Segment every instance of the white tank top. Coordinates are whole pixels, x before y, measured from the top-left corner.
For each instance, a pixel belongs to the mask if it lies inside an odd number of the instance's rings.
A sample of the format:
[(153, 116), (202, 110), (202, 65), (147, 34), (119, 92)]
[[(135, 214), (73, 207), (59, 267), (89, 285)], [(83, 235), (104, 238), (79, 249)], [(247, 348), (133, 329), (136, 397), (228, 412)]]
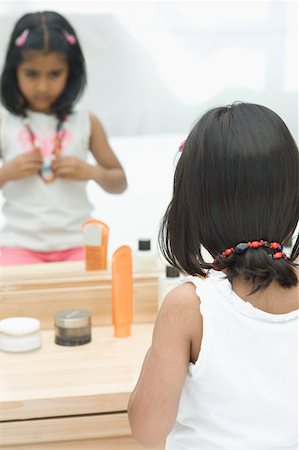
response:
[[(88, 200), (86, 189), (86, 182), (69, 180), (59, 178), (50, 183), (45, 183), (38, 175), (15, 181), (11, 181), (5, 184), (2, 189), (4, 200), (3, 212), (4, 216), (4, 225), (0, 235), (0, 245), (10, 247), (19, 247), (39, 251), (51, 251), (60, 250), (83, 245), (81, 224), (90, 217), (92, 207)], [(31, 151), (32, 147), (29, 134), (25, 127), (23, 118), (12, 114), (2, 109), (0, 113), (0, 149), (4, 164), (21, 153)], [(69, 116), (64, 124), (65, 134), (62, 143), (62, 156), (75, 156), (86, 161), (90, 135), (90, 126), (89, 115), (87, 111), (78, 110)], [(57, 123), (57, 117), (37, 112), (28, 112), (29, 122), (40, 146), (43, 156), (47, 156), (53, 149)]]
[(189, 370), (182, 392), (176, 421), (167, 439), (166, 450), (298, 450), (298, 310), (285, 314), (271, 314), (258, 309), (244, 301), (233, 292), (231, 285), (223, 273), (211, 270), (207, 279), (188, 277), (183, 280), (194, 283), (201, 302), (200, 307), (203, 318), (203, 338), (199, 358), (195, 364), (190, 363)]

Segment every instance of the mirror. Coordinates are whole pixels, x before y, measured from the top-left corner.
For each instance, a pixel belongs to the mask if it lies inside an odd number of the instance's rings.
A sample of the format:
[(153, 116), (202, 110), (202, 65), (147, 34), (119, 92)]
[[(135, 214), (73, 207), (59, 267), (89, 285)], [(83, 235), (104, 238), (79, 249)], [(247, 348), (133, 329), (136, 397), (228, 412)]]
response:
[(273, 1), (255, 2), (213, 1), (187, 2), (163, 1), (141, 2), (82, 2), (62, 2), (56, 6), (50, 1), (3, 2), (0, 20), (1, 37), (0, 50), (0, 63), (2, 64), (9, 34), (13, 25), (20, 15), (28, 11), (54, 9), (66, 16), (76, 29), (86, 58), (88, 74), (88, 87), (80, 103), (96, 114), (103, 123), (113, 149), (122, 163), (127, 175), (129, 187), (125, 193), (115, 196), (107, 194), (91, 181), (88, 186), (88, 193), (95, 208), (95, 216), (110, 226), (109, 255), (120, 245), (126, 244), (135, 249), (139, 237), (150, 236), (155, 244), (160, 220), (171, 196), (173, 171), (178, 147), (200, 114), (211, 107), (240, 100), (264, 104), (278, 113), (285, 120), (296, 140), (298, 134), (296, 25), (296, 6), (294, 2)]

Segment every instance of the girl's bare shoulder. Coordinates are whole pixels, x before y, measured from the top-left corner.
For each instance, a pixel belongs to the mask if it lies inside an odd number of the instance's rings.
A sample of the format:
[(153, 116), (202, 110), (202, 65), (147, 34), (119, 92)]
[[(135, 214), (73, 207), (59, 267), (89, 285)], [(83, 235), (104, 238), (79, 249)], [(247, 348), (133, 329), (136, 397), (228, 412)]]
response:
[(172, 316), (173, 326), (190, 342), (190, 348), (189, 361), (194, 363), (197, 361), (200, 350), (203, 333), (203, 318), (200, 311), (200, 298), (197, 293), (195, 284), (192, 282), (186, 281), (169, 292), (162, 305), (159, 315), (162, 320), (169, 320), (169, 317)]
[(202, 323), (202, 318), (200, 312), (200, 299), (196, 292), (196, 286), (191, 282), (184, 282), (173, 289), (166, 295), (159, 312), (160, 319), (166, 318), (167, 321), (171, 316), (174, 320), (174, 322), (181, 322), (184, 328), (188, 322), (188, 330), (191, 336), (194, 335), (194, 331), (200, 327)]
[(194, 283), (190, 280), (185, 280), (187, 281), (183, 282), (168, 293), (163, 303), (168, 307), (184, 307), (184, 308), (188, 307), (192, 308), (193, 307), (198, 307), (200, 299), (196, 292), (196, 287)]

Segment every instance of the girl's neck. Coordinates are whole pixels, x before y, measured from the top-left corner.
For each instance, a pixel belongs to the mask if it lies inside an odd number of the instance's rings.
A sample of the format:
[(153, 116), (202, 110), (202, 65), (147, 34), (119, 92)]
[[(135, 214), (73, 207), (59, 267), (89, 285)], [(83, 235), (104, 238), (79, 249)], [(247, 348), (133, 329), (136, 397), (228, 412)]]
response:
[(239, 278), (235, 278), (232, 283), (232, 289), (237, 295), (245, 301), (250, 303), (257, 308), (269, 313), (276, 314), (284, 314), (298, 309), (299, 305), (299, 287), (298, 285), (292, 288), (288, 289), (282, 287), (275, 281), (266, 289), (251, 295), (249, 295), (252, 287), (250, 284)]
[(52, 111), (47, 112), (45, 111), (36, 111), (31, 109), (27, 109), (27, 113), (32, 114), (40, 114), (48, 116), (53, 116), (54, 114), (54, 112)]

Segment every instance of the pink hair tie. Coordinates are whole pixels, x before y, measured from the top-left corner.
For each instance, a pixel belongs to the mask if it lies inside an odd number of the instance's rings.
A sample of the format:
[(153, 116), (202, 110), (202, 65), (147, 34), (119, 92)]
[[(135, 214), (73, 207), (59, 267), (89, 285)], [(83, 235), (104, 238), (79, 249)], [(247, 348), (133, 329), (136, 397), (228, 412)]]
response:
[(70, 45), (74, 45), (77, 41), (76, 42), (76, 37), (68, 32), (67, 30), (63, 29), (62, 30), (62, 31), (67, 41)]
[(179, 151), (182, 152), (184, 151), (184, 147), (185, 147), (186, 140), (185, 140), (180, 144), (179, 149)]
[(15, 41), (15, 45), (18, 47), (22, 47), (25, 43), (30, 31), (27, 27), (26, 29), (23, 30), (21, 34), (17, 37)]

